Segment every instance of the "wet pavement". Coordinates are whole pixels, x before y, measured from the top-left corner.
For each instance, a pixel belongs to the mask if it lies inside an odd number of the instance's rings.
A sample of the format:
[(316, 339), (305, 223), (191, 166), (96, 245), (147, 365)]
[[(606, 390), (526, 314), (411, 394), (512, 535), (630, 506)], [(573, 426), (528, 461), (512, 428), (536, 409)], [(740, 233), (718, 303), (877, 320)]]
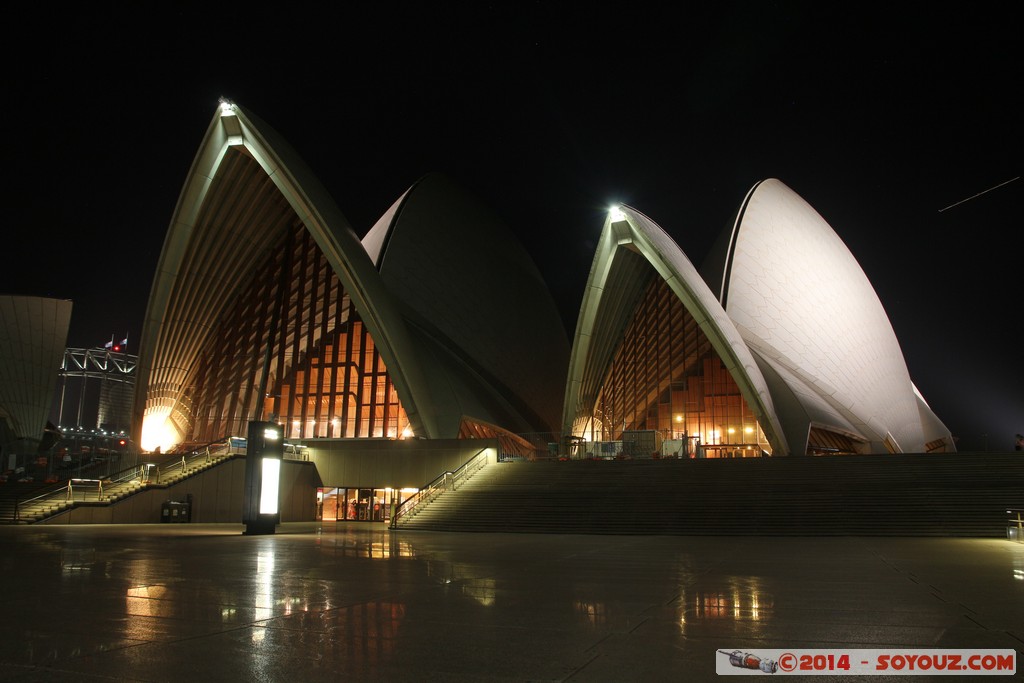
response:
[(283, 525), (275, 536), (244, 536), (242, 525), (30, 526), (0, 528), (0, 573), (4, 588), (0, 625), (0, 681), (693, 681), (716, 680), (716, 651), (741, 649), (960, 648), (1024, 650), (1024, 544), (999, 539), (666, 537), (390, 532), (378, 525), (339, 524)]

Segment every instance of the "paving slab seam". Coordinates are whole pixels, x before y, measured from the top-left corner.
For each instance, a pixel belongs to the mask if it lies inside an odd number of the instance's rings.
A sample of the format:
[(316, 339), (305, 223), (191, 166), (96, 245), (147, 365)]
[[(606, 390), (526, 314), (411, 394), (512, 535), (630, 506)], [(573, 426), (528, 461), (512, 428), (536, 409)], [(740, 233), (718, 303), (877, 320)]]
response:
[[(601, 653), (596, 653), (596, 654), (577, 668), (565, 678), (561, 679), (563, 683), (570, 680), (587, 669), (594, 661), (602, 657)], [(606, 639), (602, 639), (600, 642)]]

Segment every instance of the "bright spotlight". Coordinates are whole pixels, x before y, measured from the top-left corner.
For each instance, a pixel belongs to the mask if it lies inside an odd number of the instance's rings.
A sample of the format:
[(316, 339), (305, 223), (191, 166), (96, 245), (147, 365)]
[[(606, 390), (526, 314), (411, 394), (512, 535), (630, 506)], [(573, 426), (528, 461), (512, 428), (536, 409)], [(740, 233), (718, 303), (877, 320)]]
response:
[(140, 447), (146, 451), (152, 451), (158, 448), (165, 452), (171, 449), (180, 440), (180, 436), (169, 418), (171, 409), (162, 407), (153, 409), (144, 416), (143, 421)]
[(620, 206), (616, 205), (609, 208), (609, 215), (612, 222), (618, 222), (622, 221), (626, 219), (626, 215), (622, 210)]

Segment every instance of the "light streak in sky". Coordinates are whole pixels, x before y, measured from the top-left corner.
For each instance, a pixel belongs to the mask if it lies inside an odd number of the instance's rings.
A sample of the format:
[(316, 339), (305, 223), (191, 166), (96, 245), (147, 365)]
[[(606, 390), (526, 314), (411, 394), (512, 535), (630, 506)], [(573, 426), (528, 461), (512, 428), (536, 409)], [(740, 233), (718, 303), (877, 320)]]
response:
[(942, 212), (959, 205), (992, 191), (1017, 180), (1021, 177), (1018, 176), (1011, 179), (976, 194), (970, 197), (966, 198), (939, 210), (939, 212)]

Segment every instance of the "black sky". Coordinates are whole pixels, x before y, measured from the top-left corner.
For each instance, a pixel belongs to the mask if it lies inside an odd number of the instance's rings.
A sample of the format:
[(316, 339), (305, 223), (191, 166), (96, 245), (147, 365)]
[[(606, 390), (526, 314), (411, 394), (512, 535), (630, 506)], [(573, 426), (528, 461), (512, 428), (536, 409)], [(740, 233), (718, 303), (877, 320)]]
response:
[(124, 334), (137, 340), (157, 258), (182, 184), (221, 95), (230, 98), (265, 120), (291, 143), (328, 188), (356, 231), (362, 235), (406, 188), (426, 172), (444, 171), (490, 204), (520, 235), (547, 278), (571, 332), (605, 209), (616, 201), (635, 206), (669, 231), (697, 266), (750, 187), (763, 177), (779, 177), (820, 212), (857, 257), (888, 312), (916, 385), (966, 449), (1008, 449), (1016, 432), (1024, 432), (1022, 269), (1019, 217), (1024, 180), (1018, 180), (943, 212), (945, 207), (1021, 175), (1021, 28), (1011, 3), (844, 5), (798, 2), (676, 4), (656, 11), (638, 4), (570, 11), (545, 2), (443, 8), (379, 3), (372, 8), (259, 14), (236, 5), (212, 8), (94, 7), (51, 17), (32, 9), (10, 16), (5, 44), (5, 243), (0, 292), (73, 299), (69, 346), (92, 346)]

